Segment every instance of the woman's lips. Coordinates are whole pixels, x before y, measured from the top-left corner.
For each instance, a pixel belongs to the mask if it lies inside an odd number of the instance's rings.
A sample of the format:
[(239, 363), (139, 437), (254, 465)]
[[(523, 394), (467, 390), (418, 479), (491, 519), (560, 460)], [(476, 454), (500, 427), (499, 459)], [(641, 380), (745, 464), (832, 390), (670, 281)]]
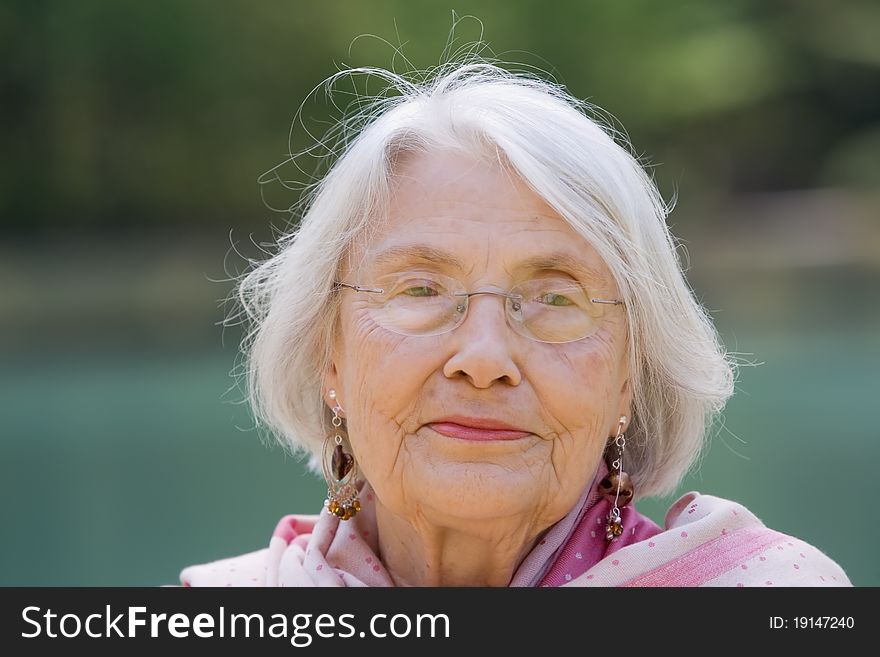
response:
[(480, 441), (505, 440), (515, 440), (523, 438), (529, 435), (529, 432), (514, 430), (486, 429), (473, 427), (450, 422), (437, 422), (426, 425), (438, 433), (446, 436), (465, 440)]

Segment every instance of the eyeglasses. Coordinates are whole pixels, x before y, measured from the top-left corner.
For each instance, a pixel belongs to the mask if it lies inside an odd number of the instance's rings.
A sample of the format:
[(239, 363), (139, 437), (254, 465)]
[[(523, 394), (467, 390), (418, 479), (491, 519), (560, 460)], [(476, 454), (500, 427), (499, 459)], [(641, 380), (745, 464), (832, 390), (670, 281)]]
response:
[(624, 305), (622, 300), (595, 298), (584, 288), (569, 278), (549, 276), (532, 279), (516, 285), (508, 292), (492, 291), (468, 292), (458, 280), (443, 275), (420, 273), (402, 273), (383, 276), (376, 279), (376, 287), (367, 287), (335, 281), (335, 289), (348, 288), (360, 293), (369, 293), (369, 313), (378, 325), (394, 333), (409, 336), (435, 336), (454, 330), (465, 321), (471, 296), (493, 295), (505, 298), (505, 313), (508, 325), (518, 334), (536, 341), (548, 343), (568, 343), (589, 337), (601, 327), (601, 321), (611, 307)]

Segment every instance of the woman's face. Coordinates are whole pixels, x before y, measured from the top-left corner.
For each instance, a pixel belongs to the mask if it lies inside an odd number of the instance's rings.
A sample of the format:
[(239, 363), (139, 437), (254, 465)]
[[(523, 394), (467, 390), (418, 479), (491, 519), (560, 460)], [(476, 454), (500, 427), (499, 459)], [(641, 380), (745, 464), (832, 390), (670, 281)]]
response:
[[(371, 314), (371, 295), (343, 288), (331, 370), (326, 373), (325, 401), (333, 407), (326, 390), (335, 388), (346, 419), (351, 445), (362, 472), (375, 490), (381, 505), (406, 518), (445, 522), (504, 519), (536, 523), (541, 530), (560, 519), (573, 506), (595, 472), (608, 437), (615, 435), (620, 415), (629, 415), (630, 398), (626, 352), (626, 319), (622, 306), (606, 305), (596, 332), (585, 339), (561, 344), (537, 342), (512, 330), (507, 322), (503, 297), (488, 295), (471, 296), (465, 321), (451, 332), (426, 337), (400, 335), (378, 325)], [(611, 273), (594, 249), (527, 186), (500, 168), (453, 153), (410, 156), (397, 170), (389, 217), (369, 243), (356, 244), (348, 261), (357, 267), (341, 271), (342, 282), (374, 288), (380, 276), (401, 272), (436, 273), (460, 280), (466, 290), (509, 290), (516, 283), (542, 276), (578, 280), (603, 299), (619, 298)], [(482, 433), (460, 428), (478, 420), (515, 427), (522, 433)], [(565, 264), (523, 263), (559, 254), (570, 257), (592, 273), (577, 271)], [(459, 264), (418, 258), (419, 246), (444, 252)], [(381, 257), (394, 249), (394, 258)]]

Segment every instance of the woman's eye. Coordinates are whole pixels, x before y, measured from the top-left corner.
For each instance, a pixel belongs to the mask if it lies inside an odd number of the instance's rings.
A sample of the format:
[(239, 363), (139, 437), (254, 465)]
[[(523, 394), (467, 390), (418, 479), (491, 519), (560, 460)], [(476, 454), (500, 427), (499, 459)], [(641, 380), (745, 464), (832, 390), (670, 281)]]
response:
[(403, 288), (403, 294), (415, 297), (424, 297), (437, 296), (439, 293), (432, 285), (416, 285)]
[(566, 306), (573, 305), (571, 300), (562, 295), (554, 293), (545, 293), (537, 298), (537, 301), (544, 304), (554, 306)]

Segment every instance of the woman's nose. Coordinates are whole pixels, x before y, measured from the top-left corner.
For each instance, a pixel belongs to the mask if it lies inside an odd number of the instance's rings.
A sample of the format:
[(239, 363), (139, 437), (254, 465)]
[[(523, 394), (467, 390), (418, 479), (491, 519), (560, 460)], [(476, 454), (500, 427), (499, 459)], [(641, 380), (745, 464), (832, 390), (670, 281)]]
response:
[(499, 380), (515, 386), (521, 382), (522, 376), (516, 361), (514, 351), (520, 339), (506, 323), (506, 300), (503, 296), (482, 294), (470, 297), (465, 321), (448, 335), (453, 342), (453, 353), (444, 366), (444, 373), (448, 378), (465, 377), (477, 388), (487, 388)]

